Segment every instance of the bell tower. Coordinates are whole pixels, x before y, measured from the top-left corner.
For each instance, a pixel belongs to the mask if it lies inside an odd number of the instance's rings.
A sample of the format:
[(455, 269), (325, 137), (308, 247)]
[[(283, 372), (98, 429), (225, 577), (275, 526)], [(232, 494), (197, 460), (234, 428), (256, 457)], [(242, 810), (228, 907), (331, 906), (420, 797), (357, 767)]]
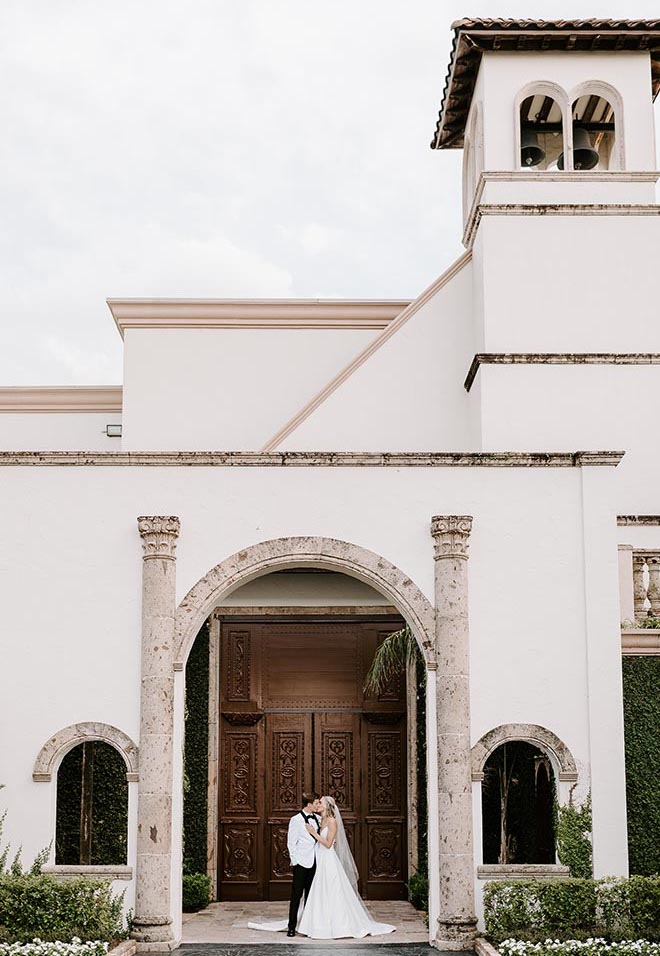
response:
[(465, 19), (455, 22), (452, 52), (439, 117), (431, 145), (435, 149), (463, 149), (464, 245), (473, 252), (478, 350), (488, 352), (656, 351), (659, 346), (651, 277), (658, 270), (658, 209), (654, 192), (657, 182), (653, 100), (660, 90), (660, 21), (533, 21)]

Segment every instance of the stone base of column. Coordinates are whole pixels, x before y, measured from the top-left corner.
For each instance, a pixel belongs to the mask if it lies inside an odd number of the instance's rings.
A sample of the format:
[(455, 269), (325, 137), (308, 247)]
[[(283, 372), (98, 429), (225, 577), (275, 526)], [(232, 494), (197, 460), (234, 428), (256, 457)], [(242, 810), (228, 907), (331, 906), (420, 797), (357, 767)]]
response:
[(175, 950), (180, 944), (174, 938), (172, 932), (172, 919), (154, 916), (134, 921), (131, 936), (136, 943), (138, 952), (159, 952)]
[(477, 918), (456, 917), (452, 919), (438, 919), (438, 927), (435, 939), (435, 944), (438, 949), (448, 951), (473, 950), (477, 932)]

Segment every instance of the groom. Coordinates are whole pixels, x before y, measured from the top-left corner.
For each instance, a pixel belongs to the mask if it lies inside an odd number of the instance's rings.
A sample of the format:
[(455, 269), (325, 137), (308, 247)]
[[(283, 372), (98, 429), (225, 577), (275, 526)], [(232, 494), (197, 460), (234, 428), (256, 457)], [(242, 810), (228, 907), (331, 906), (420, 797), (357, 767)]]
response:
[(287, 847), (293, 872), (293, 880), (290, 903), (287, 936), (295, 937), (299, 905), (304, 891), (306, 903), (316, 870), (316, 841), (306, 828), (308, 822), (316, 826), (317, 831), (321, 830), (317, 815), (323, 811), (318, 792), (310, 791), (302, 795), (303, 808), (291, 818), (288, 829)]

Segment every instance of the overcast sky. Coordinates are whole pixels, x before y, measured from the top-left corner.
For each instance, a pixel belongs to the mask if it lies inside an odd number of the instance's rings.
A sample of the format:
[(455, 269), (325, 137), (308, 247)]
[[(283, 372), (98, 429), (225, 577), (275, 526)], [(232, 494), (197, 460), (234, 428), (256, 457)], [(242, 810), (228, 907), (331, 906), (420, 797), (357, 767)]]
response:
[(451, 47), (450, 23), (461, 16), (608, 17), (657, 17), (658, 1), (648, 2), (479, 2), (427, 0), (62, 0), (0, 0), (0, 255), (1, 331), (0, 384), (104, 384), (121, 382), (121, 342), (104, 300), (121, 296), (400, 298), (417, 296), (460, 252), (460, 151), (429, 150)]

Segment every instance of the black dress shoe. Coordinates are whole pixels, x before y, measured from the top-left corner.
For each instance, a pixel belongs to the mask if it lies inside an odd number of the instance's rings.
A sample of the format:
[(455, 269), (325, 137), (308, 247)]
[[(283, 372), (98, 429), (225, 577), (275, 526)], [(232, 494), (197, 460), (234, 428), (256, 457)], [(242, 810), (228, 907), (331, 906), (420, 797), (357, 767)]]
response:
[(287, 931), (287, 937), (295, 937), (296, 935), (295, 930), (289, 929)]

